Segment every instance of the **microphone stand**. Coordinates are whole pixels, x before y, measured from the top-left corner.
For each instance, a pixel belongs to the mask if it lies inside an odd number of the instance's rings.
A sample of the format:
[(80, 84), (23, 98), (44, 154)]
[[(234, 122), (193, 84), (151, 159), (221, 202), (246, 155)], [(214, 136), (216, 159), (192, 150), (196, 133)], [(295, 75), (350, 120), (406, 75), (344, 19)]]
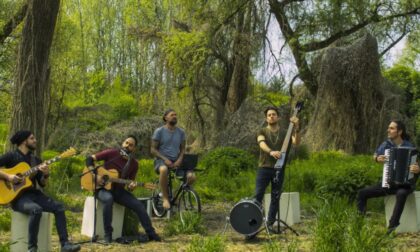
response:
[(121, 156), (123, 156), (121, 153), (126, 153), (125, 151), (120, 150), (120, 155), (120, 156), (115, 157), (107, 161), (102, 165), (97, 165), (92, 169), (88, 169), (88, 171), (84, 172), (78, 176), (80, 178), (89, 173), (93, 173), (92, 180), (93, 180), (94, 188), (95, 188), (93, 192), (94, 202), (94, 217), (93, 222), (94, 220), (93, 229), (93, 233), (91, 239), (91, 240), (79, 242), (75, 244), (94, 243), (105, 245), (105, 243), (99, 242), (97, 241), (98, 237), (96, 233), (97, 214), (97, 188), (97, 169), (115, 160)]

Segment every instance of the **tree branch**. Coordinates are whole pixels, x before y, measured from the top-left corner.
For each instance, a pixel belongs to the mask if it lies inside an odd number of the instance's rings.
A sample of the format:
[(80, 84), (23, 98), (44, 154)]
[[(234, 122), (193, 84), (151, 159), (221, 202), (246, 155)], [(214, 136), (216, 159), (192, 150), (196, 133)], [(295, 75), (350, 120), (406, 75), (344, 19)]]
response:
[(0, 34), (0, 44), (3, 44), (5, 40), (13, 31), (23, 20), (26, 15), (28, 5), (27, 3), (23, 5), (18, 11), (4, 26)]
[(408, 33), (408, 31), (406, 31), (405, 28), (401, 36), (390, 44), (389, 46), (382, 51), (379, 55), (380, 58), (385, 54), (393, 47), (405, 37)]
[(378, 23), (396, 18), (414, 15), (420, 15), (420, 7), (413, 9), (413, 10), (388, 16), (382, 17), (378, 17), (376, 13), (372, 15), (369, 19), (357, 24), (350, 28), (346, 30), (340, 31), (336, 33), (330, 37), (322, 41), (312, 42), (301, 46), (301, 50), (304, 52), (310, 52), (322, 49), (328, 46), (334, 42), (341, 38), (349, 35), (359, 30), (372, 23)]

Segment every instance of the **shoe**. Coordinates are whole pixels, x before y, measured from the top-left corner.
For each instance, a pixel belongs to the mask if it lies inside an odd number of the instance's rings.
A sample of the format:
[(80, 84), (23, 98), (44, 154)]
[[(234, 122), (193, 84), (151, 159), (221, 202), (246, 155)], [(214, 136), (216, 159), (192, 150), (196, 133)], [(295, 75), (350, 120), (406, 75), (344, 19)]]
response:
[(389, 226), (387, 231), (386, 234), (389, 235), (394, 232), (399, 225), (395, 225), (397, 226)]
[(105, 235), (104, 238), (104, 243), (107, 245), (111, 244), (113, 242), (112, 237), (112, 235)]
[(77, 244), (73, 244), (69, 242), (65, 242), (65, 243), (61, 248), (61, 252), (76, 252), (80, 250), (81, 248), (81, 246)]
[(28, 249), (28, 252), (37, 252), (37, 247), (32, 247)]
[(149, 240), (149, 241), (153, 241), (160, 242), (162, 241), (161, 237), (157, 234), (156, 233), (152, 233), (147, 235)]

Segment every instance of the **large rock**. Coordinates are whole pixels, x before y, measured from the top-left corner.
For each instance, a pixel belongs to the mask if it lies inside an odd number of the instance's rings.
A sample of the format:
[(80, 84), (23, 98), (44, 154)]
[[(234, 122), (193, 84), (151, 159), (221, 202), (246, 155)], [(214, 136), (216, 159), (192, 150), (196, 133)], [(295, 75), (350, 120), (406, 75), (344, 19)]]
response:
[(314, 151), (329, 149), (340, 149), (350, 153), (371, 153), (378, 144), (383, 140), (386, 127), (390, 118), (399, 115), (401, 97), (397, 94), (389, 92), (381, 73), (376, 39), (368, 34), (349, 46), (337, 47), (330, 47), (323, 51), (315, 61), (313, 72), (316, 74), (319, 87), (312, 116), (308, 126), (308, 130), (304, 140)]

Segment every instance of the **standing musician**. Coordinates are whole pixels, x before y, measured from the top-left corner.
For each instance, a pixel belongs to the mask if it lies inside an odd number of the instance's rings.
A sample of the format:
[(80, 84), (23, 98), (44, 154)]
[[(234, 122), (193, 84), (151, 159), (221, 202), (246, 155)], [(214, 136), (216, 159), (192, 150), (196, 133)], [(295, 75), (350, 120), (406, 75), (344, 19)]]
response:
[[(259, 130), (257, 137), (257, 141), (260, 148), (259, 163), (259, 167), (256, 180), (256, 188), (255, 190), (256, 200), (261, 204), (267, 186), (271, 181), (271, 201), (268, 216), (267, 224), (271, 232), (275, 232), (272, 226), (274, 224), (279, 207), (279, 201), (281, 194), (281, 190), (284, 178), (284, 170), (282, 168), (278, 178), (276, 180), (276, 171), (274, 168), (276, 161), (281, 158), (282, 153), (280, 151), (282, 144), (287, 132), (287, 129), (281, 129), (279, 125), (279, 112), (277, 108), (269, 105), (264, 112), (267, 126)], [(300, 139), (298, 134), (299, 126), (299, 119), (294, 115), (289, 121), (294, 124), (294, 132), (292, 136), (292, 141), (293, 145), (299, 144)], [(252, 236), (247, 238), (252, 238), (256, 235)]]
[[(146, 233), (150, 241), (161, 241), (161, 238), (157, 235), (143, 204), (131, 193), (125, 189), (123, 185), (118, 184), (114, 184), (111, 190), (107, 190), (103, 188), (96, 191), (98, 199), (103, 203), (103, 219), (105, 235), (105, 242), (108, 244), (112, 243), (112, 207), (115, 200), (115, 202), (131, 209), (137, 214), (138, 218)], [(118, 170), (120, 178), (125, 179), (127, 178), (133, 181), (128, 186), (128, 190), (132, 191), (136, 186), (135, 180), (138, 169), (138, 162), (133, 158), (131, 158), (136, 148), (138, 142), (135, 136), (130, 135), (123, 141), (121, 149), (107, 149), (93, 155), (87, 157), (86, 164), (90, 170), (94, 169), (95, 164), (94, 161), (104, 160), (104, 168), (108, 170), (113, 169)], [(105, 182), (99, 176), (98, 180), (103, 184)]]
[[(43, 211), (53, 213), (55, 217), (55, 223), (61, 246), (61, 251), (80, 251), (80, 245), (76, 245), (69, 242), (66, 224), (65, 210), (63, 205), (47, 196), (37, 187), (37, 183), (41, 187), (45, 186), (48, 180), (49, 174), (49, 169), (48, 165), (42, 164), (42, 160), (32, 154), (36, 147), (36, 139), (32, 132), (27, 130), (22, 130), (15, 133), (10, 139), (11, 143), (17, 146), (16, 150), (7, 153), (0, 157), (0, 167), (12, 168), (22, 162), (26, 162), (29, 166), (33, 167), (41, 164), (38, 171), (30, 178), (33, 186), (26, 189), (11, 202), (12, 209), (19, 212), (29, 215), (28, 236), (28, 251), (32, 252), (37, 251), (38, 235), (40, 222)], [(0, 171), (0, 179), (6, 180), (15, 183), (22, 182), (22, 177), (15, 175), (10, 175)]]
[[(161, 188), (163, 199), (163, 207), (166, 209), (170, 209), (169, 195), (168, 190), (168, 175), (169, 169), (179, 168), (182, 163), (185, 151), (186, 139), (184, 130), (176, 126), (177, 122), (177, 113), (172, 109), (168, 109), (163, 116), (163, 120), (166, 124), (160, 127), (155, 130), (152, 137), (151, 152), (156, 158), (154, 164), (155, 170), (159, 175), (159, 183)], [(195, 181), (195, 174), (191, 171), (187, 171), (187, 184), (190, 185)]]
[[(370, 198), (378, 197), (395, 194), (396, 196), (396, 201), (392, 215), (390, 219), (387, 233), (390, 233), (398, 227), (400, 218), (403, 211), (407, 196), (414, 191), (417, 179), (419, 175), (420, 171), (418, 163), (410, 166), (410, 171), (416, 175), (409, 181), (411, 185), (402, 185), (395, 187), (387, 188), (383, 188), (381, 183), (359, 190), (358, 194), (357, 203), (358, 210), (361, 214), (365, 214), (367, 201)], [(395, 120), (390, 122), (387, 131), (388, 139), (379, 146), (375, 152), (373, 158), (376, 162), (383, 163), (386, 161), (385, 150), (395, 147), (414, 147), (412, 143), (409, 142), (409, 137), (406, 132), (406, 128), (402, 121)]]

